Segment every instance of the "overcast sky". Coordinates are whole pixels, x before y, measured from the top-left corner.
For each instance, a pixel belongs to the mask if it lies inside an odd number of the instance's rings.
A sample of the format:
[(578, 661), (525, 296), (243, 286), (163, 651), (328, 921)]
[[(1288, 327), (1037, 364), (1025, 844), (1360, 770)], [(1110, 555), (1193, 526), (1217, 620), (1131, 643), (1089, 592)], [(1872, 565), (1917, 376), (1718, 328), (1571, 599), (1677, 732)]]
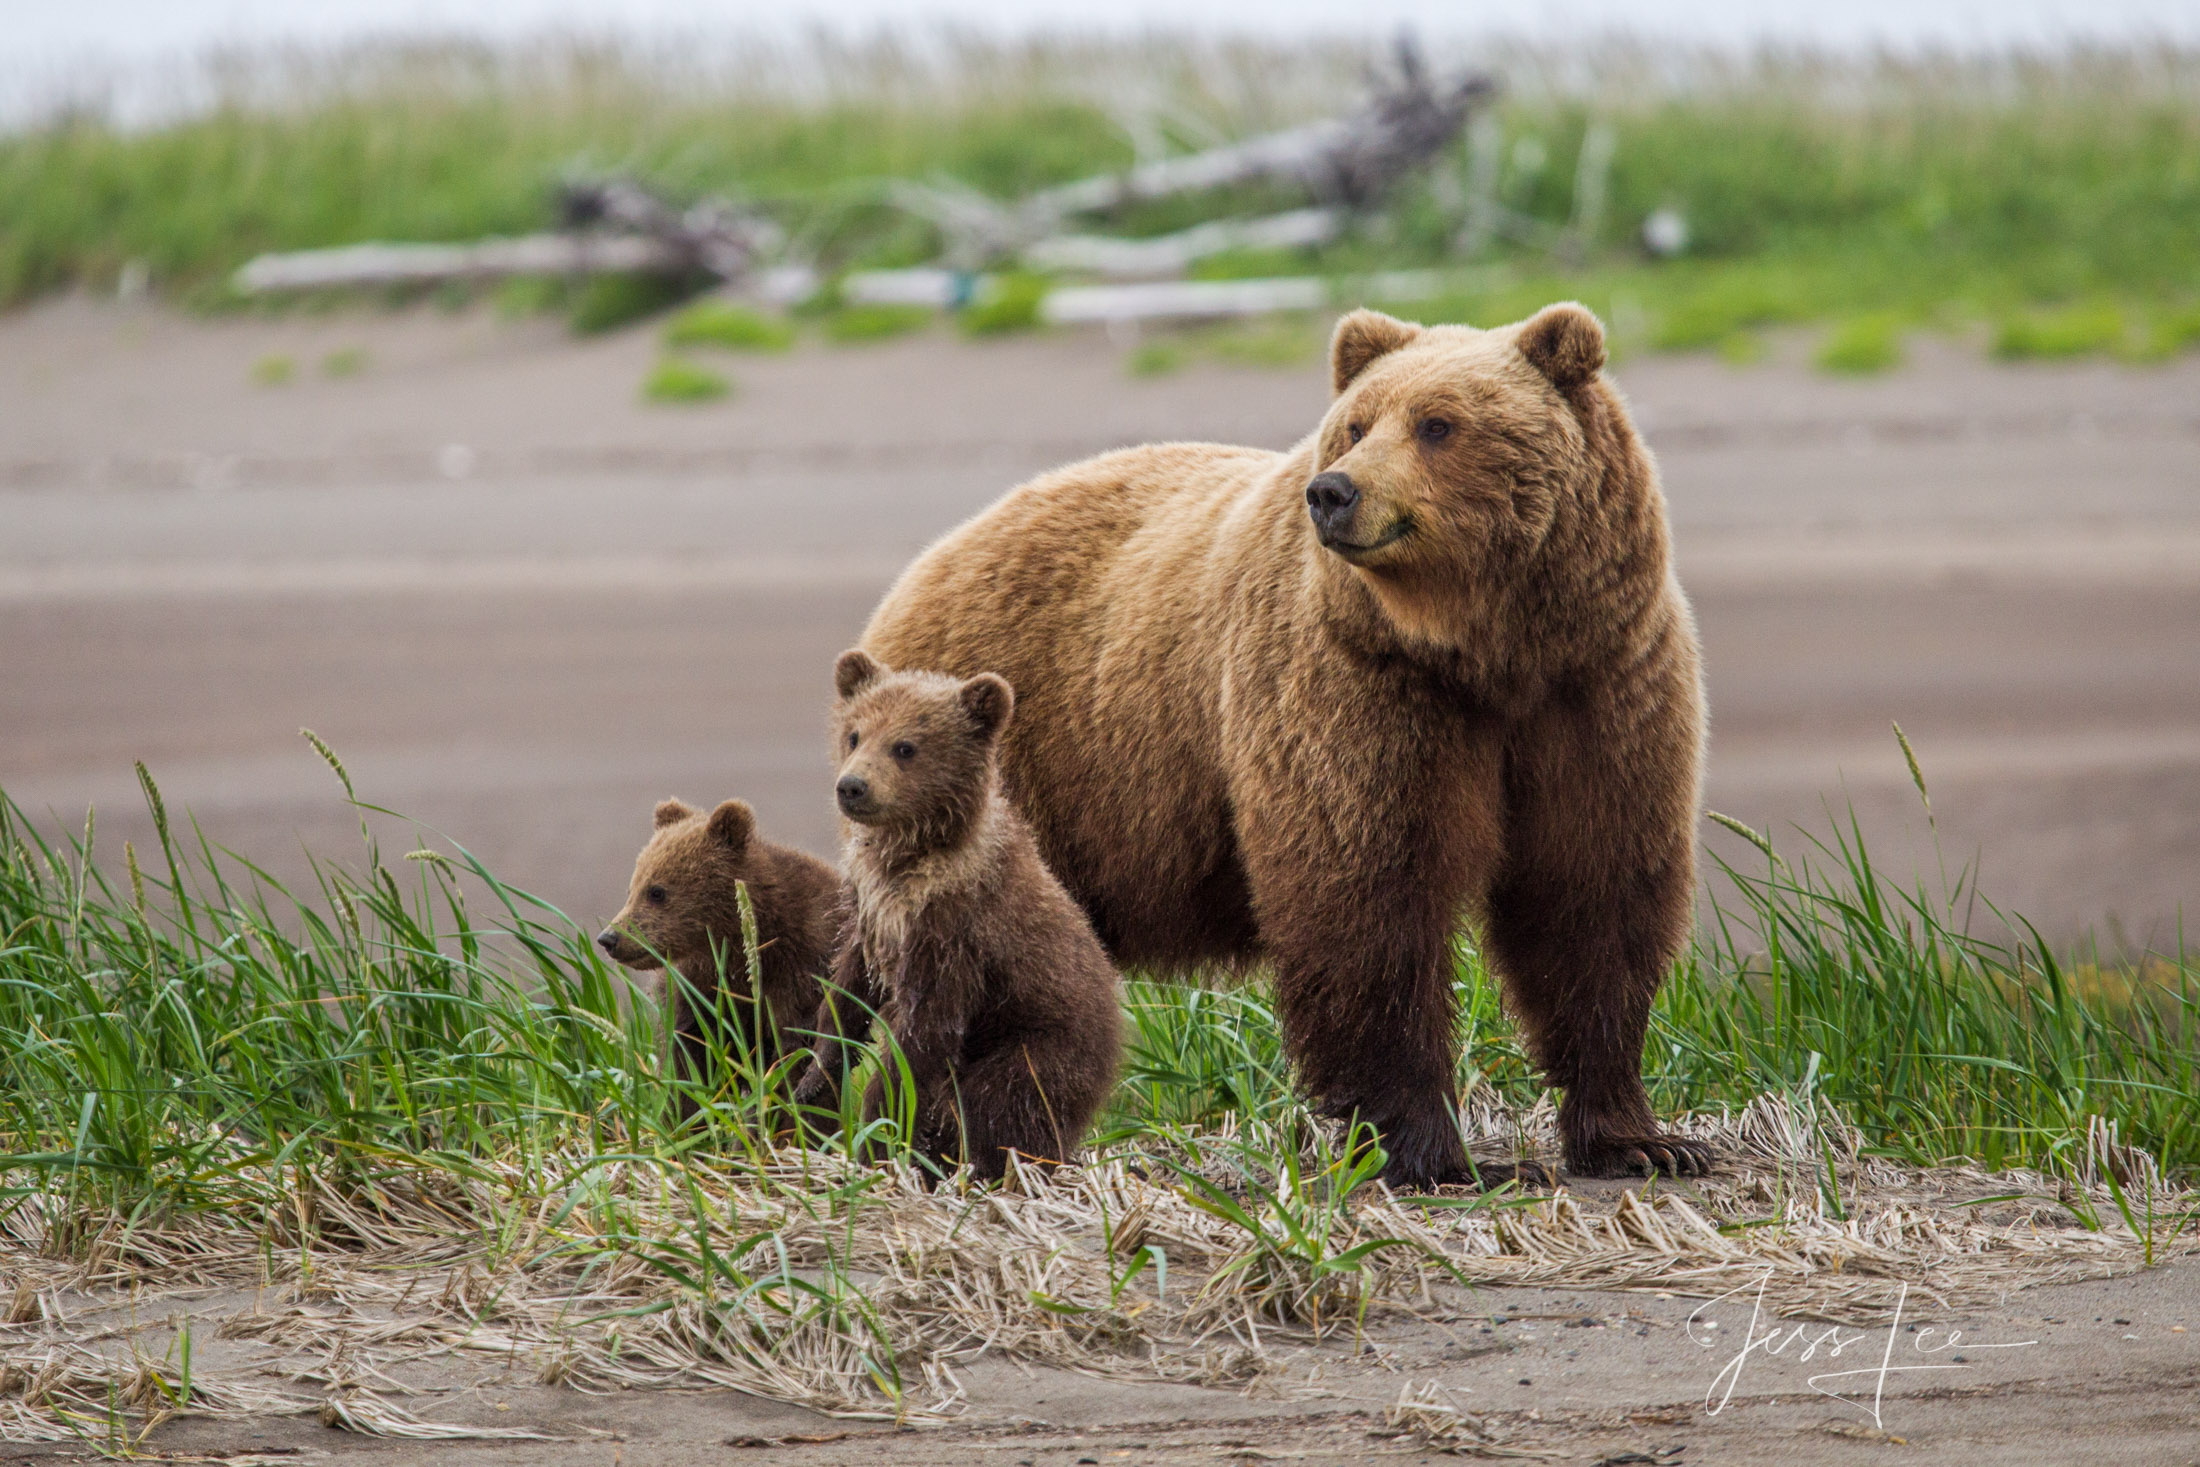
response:
[(821, 24), (856, 30), (941, 18), (1004, 33), (1036, 29), (1131, 29), (1154, 25), (1228, 31), (1391, 31), (1405, 23), (1430, 32), (1498, 31), (1547, 39), (1618, 28), (1649, 36), (1737, 44), (1766, 39), (1857, 45), (1994, 47), (2083, 37), (2200, 39), (2200, 0), (1684, 0), (1480, 0), (1446, 5), (1401, 0), (917, 0), (472, 0), (0, 0), (0, 59), (42, 66), (96, 55), (125, 62), (192, 53), (216, 44), (335, 40), (396, 31), (522, 36), (547, 30), (620, 31), (645, 35), (698, 31), (737, 32)]
[(616, 36), (688, 46), (821, 28), (859, 34), (884, 28), (926, 30), (941, 22), (997, 34), (1160, 29), (1298, 37), (1321, 34), (1385, 40), (1408, 27), (1435, 41), (1494, 35), (1545, 43), (1622, 32), (1643, 40), (1742, 48), (1765, 42), (1861, 49), (1993, 51), (2085, 40), (2114, 43), (2165, 39), (2200, 46), (2200, 0), (1704, 0), (1476, 0), (1449, 4), (1391, 0), (0, 0), (0, 127), (19, 125), (62, 107), (95, 103), (120, 121), (144, 124), (202, 105), (201, 72), (189, 63), (219, 49), (316, 48), (368, 38), (466, 37), (510, 41), (561, 35)]

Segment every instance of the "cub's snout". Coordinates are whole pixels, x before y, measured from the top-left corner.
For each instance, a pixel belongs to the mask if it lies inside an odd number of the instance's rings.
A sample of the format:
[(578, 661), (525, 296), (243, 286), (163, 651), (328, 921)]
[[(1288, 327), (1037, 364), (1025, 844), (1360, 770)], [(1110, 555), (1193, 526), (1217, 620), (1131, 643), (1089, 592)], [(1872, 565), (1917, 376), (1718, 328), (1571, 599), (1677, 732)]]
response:
[(840, 777), (835, 786), (836, 801), (842, 813), (852, 819), (860, 820), (865, 816), (875, 812), (875, 803), (869, 782), (859, 775), (848, 774)]

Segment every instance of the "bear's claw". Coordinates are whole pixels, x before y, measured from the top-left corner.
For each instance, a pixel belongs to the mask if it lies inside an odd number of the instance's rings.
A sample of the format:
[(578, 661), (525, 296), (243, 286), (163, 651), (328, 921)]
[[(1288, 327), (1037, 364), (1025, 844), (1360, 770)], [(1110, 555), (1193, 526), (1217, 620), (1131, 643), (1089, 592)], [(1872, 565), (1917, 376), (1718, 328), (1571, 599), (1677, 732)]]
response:
[(1717, 1167), (1717, 1151), (1707, 1143), (1670, 1135), (1656, 1134), (1647, 1136), (1606, 1138), (1593, 1147), (1568, 1152), (1565, 1169), (1578, 1175), (1596, 1177), (1643, 1176), (1667, 1175), (1684, 1177), (1708, 1175)]
[(1558, 1176), (1555, 1170), (1537, 1162), (1524, 1160), (1514, 1163), (1469, 1162), (1478, 1180), (1477, 1185), (1484, 1190), (1493, 1190), (1509, 1183), (1517, 1183), (1522, 1189), (1551, 1189), (1558, 1185)]

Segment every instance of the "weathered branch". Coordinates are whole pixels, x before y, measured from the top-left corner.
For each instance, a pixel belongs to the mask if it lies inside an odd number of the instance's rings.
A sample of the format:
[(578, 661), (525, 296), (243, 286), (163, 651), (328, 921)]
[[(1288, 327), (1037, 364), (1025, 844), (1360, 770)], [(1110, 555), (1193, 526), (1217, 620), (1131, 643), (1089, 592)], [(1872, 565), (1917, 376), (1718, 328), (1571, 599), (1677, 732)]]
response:
[(1083, 271), (1114, 278), (1166, 277), (1180, 274), (1199, 259), (1234, 249), (1285, 249), (1325, 244), (1344, 229), (1345, 215), (1336, 209), (1310, 208), (1247, 220), (1220, 220), (1199, 225), (1171, 234), (1139, 240), (1089, 235), (1060, 235), (1038, 241), (1023, 251), (1023, 264), (1035, 269)]
[(330, 249), (258, 256), (238, 270), (232, 284), (243, 293), (422, 284), (456, 280), (486, 280), (518, 275), (554, 276), (598, 272), (672, 272), (683, 269), (689, 256), (662, 241), (644, 236), (579, 234), (490, 239), (464, 245), (368, 243)]
[(672, 274), (707, 273), (730, 282), (753, 272), (760, 257), (779, 246), (781, 235), (774, 222), (720, 200), (707, 200), (681, 212), (629, 180), (568, 184), (559, 195), (559, 213), (567, 233), (489, 239), (467, 244), (410, 244), (374, 243), (256, 257), (237, 272), (232, 283), (242, 293), (402, 285), (521, 276), (629, 272)]

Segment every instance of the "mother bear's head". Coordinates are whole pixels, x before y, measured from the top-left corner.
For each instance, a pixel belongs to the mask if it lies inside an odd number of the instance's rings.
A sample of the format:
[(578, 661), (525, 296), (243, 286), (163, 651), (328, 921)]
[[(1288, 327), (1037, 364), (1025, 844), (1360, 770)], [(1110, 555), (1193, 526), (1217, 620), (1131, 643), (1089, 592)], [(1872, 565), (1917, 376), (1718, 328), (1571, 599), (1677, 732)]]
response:
[(1585, 307), (1562, 302), (1524, 322), (1488, 330), (1410, 324), (1372, 310), (1357, 310), (1339, 321), (1329, 352), (1336, 396), (1316, 435), (1304, 499), (1313, 536), (1324, 552), (1356, 570), (1401, 629), (1422, 639), (1450, 644), (1508, 604), (1517, 607), (1532, 567), (1559, 566), (1570, 573), (1627, 561), (1663, 580), (1663, 505), (1648, 458), (1600, 373), (1605, 361), (1604, 328)]

